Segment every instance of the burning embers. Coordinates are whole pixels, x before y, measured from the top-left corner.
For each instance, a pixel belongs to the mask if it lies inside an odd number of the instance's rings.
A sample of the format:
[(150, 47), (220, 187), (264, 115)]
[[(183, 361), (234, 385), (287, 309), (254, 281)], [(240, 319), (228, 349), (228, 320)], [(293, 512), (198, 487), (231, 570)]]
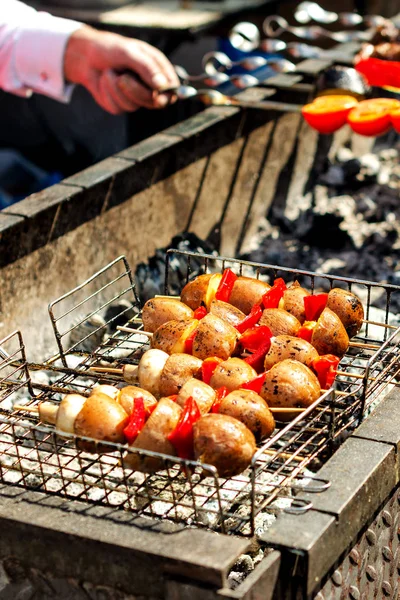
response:
[[(328, 163), (313, 189), (303, 196), (295, 199), (291, 205), (272, 206), (269, 217), (253, 244), (256, 249), (248, 252), (243, 258), (253, 261), (273, 263), (278, 261), (290, 267), (354, 277), (397, 284), (399, 280), (400, 236), (399, 180), (398, 149), (394, 147), (356, 158), (349, 149), (341, 149), (333, 162)], [(373, 298), (373, 306), (385, 308), (386, 298)], [(395, 315), (399, 309), (398, 300), (393, 298), (392, 310)]]

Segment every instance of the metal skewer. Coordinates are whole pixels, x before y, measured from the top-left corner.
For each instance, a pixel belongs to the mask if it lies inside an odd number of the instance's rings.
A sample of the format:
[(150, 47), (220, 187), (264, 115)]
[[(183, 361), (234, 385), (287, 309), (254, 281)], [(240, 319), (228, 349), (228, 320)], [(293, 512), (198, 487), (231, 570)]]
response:
[(278, 15), (271, 15), (264, 20), (263, 29), (266, 35), (271, 38), (278, 37), (283, 33), (288, 32), (296, 37), (307, 40), (320, 40), (324, 38), (328, 38), (340, 43), (355, 41), (367, 41), (370, 37), (370, 32), (366, 31), (347, 31), (333, 32), (318, 26), (302, 27), (294, 26), (290, 26), (286, 19)]
[(235, 106), (243, 108), (263, 110), (271, 111), (278, 110), (281, 112), (300, 112), (302, 108), (302, 105), (281, 103), (265, 100), (267, 101), (251, 101), (243, 100), (230, 96), (225, 95), (218, 91), (213, 89), (202, 89), (198, 90), (191, 86), (181, 86), (177, 91), (178, 98), (182, 100), (196, 97), (206, 105), (211, 106)]
[[(223, 52), (210, 52), (205, 54), (202, 62), (205, 73), (209, 75), (213, 75), (222, 71), (228, 70), (236, 66), (239, 66), (247, 71), (252, 71), (267, 66), (278, 73), (295, 71), (295, 65), (289, 61), (283, 58), (266, 58), (262, 56), (253, 56), (247, 57), (233, 63), (230, 58)], [(274, 40), (274, 42), (282, 45), (282, 41)]]
[(296, 21), (304, 25), (312, 21), (313, 21), (323, 24), (339, 23), (345, 26), (355, 26), (363, 23), (369, 27), (375, 27), (385, 23), (385, 18), (378, 15), (370, 15), (362, 16), (356, 13), (346, 12), (337, 13), (325, 10), (315, 2), (306, 1), (300, 3), (297, 7), (294, 14)]

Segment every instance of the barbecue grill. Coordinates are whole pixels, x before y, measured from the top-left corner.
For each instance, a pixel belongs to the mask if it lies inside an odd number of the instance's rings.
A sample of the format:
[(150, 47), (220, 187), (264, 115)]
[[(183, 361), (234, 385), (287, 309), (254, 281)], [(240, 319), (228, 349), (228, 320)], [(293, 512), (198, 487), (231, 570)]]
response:
[[(279, 75), (237, 96), (237, 100), (271, 100), (270, 111), (215, 106), (0, 213), (3, 321), (8, 325), (0, 343), (1, 477), (0, 515), (2, 530), (0, 549), (4, 569), (14, 586), (29, 585), (39, 596), (80, 597), (186, 598), (317, 597), (396, 597), (398, 586), (399, 427), (397, 382), (399, 330), (390, 322), (400, 287), (229, 258), (250, 248), (261, 217), (276, 203), (294, 205), (297, 194), (313, 185), (323, 159), (350, 138), (347, 131), (323, 139), (303, 125), (298, 113), (280, 112), (281, 103), (302, 104), (312, 93), (316, 74), (336, 60), (333, 50), (330, 58), (300, 62), (295, 73)], [(172, 250), (167, 254), (165, 294), (178, 294), (173, 266), (180, 263), (181, 285), (198, 271), (222, 271), (225, 267), (268, 280), (281, 276), (287, 281), (298, 279), (312, 290), (346, 287), (363, 297), (367, 322), (342, 362), (336, 387), (260, 447), (248, 472), (227, 480), (217, 478), (214, 468), (165, 456), (163, 472), (147, 476), (121, 469), (120, 459), (127, 448), (110, 444), (109, 452), (96, 457), (77, 450), (72, 436), (59, 437), (52, 427), (40, 424), (31, 409), (45, 398), (57, 402), (69, 389), (87, 395), (97, 381), (115, 382), (118, 375), (93, 373), (91, 367), (117, 368), (128, 362), (137, 363), (146, 340), (140, 333), (140, 304), (131, 269), (183, 229), (192, 230), (219, 248), (219, 257)], [(230, 570), (243, 571), (243, 555), (263, 558), (235, 590), (228, 583)], [(379, 324), (372, 323), (371, 308), (376, 298), (384, 299), (384, 316)], [(350, 63), (359, 46), (353, 43), (341, 48), (340, 61)], [(115, 326), (126, 323), (138, 329), (134, 334), (121, 334)], [(13, 402), (26, 405), (26, 411), (11, 412)]]

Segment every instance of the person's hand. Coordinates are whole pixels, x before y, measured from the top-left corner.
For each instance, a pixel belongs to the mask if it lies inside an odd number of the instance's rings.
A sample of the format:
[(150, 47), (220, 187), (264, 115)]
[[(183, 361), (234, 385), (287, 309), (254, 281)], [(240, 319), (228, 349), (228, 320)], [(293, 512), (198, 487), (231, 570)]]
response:
[(162, 92), (179, 86), (179, 80), (172, 65), (163, 53), (147, 43), (108, 32), (97, 31), (87, 26), (82, 26), (69, 38), (64, 59), (64, 78), (69, 82), (83, 85), (89, 91), (100, 106), (112, 114), (118, 114), (144, 107), (151, 109), (162, 108), (177, 98), (172, 94)]

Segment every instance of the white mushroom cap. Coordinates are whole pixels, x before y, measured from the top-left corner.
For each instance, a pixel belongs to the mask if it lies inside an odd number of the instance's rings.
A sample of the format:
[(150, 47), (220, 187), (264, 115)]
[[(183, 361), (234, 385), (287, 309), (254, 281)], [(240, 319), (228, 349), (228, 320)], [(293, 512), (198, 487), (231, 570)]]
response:
[(164, 368), (165, 364), (169, 357), (167, 353), (158, 349), (150, 349), (143, 355), (139, 363), (138, 374), (139, 386), (147, 390), (155, 396), (158, 397), (160, 393), (159, 386), (160, 378)]
[(70, 433), (74, 433), (74, 427), (75, 419), (82, 409), (87, 399), (79, 394), (70, 394), (65, 396), (59, 405), (56, 422), (56, 430), (59, 432)]

